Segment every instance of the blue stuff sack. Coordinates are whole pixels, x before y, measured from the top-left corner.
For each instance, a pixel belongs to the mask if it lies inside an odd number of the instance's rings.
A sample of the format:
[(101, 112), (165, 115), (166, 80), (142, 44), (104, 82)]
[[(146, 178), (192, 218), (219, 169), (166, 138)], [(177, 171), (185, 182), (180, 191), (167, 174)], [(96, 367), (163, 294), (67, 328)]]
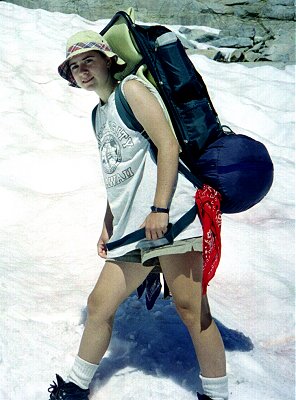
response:
[(216, 189), (222, 195), (221, 210), (222, 213), (236, 213), (244, 211), (250, 208), (262, 200), (268, 192), (273, 182), (273, 164), (266, 148), (262, 143), (244, 135), (231, 133), (227, 134), (210, 144), (208, 146), (200, 157), (196, 160), (194, 168), (191, 172), (204, 182)]

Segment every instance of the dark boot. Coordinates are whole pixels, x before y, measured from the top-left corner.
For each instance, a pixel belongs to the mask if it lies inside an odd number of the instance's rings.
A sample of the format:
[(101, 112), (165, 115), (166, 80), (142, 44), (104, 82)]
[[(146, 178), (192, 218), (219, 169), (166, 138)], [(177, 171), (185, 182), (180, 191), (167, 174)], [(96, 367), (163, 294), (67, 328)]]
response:
[(210, 398), (206, 395), (202, 394), (204, 395), (202, 395), (198, 393), (197, 394), (198, 400), (211, 400), (211, 398)]
[(53, 382), (48, 390), (50, 394), (50, 396), (49, 400), (89, 400), (89, 389), (84, 390), (79, 387), (75, 384), (71, 382), (67, 383), (58, 375), (56, 375), (57, 383)]

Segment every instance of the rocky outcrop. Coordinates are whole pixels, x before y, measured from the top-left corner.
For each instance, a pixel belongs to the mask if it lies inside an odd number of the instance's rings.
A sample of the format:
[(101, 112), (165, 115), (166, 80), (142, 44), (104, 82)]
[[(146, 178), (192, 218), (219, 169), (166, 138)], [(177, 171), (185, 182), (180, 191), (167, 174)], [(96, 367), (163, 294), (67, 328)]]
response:
[(139, 19), (143, 21), (151, 21), (191, 25), (217, 26), (217, 22), (220, 27), (228, 25), (229, 17), (234, 17), (233, 20), (242, 19), (268, 19), (280, 21), (293, 21), (295, 18), (295, 13), (294, 0), (181, 0), (103, 0), (66, 0), (62, 1), (58, 0), (13, 0), (9, 2), (29, 8), (41, 8), (53, 11), (58, 11), (66, 13), (77, 13), (86, 18), (92, 20), (103, 18), (110, 18), (114, 13), (120, 9), (125, 9), (131, 6), (135, 8)]
[[(67, 0), (63, 1), (57, 0), (13, 0), (9, 2), (29, 8), (41, 8), (52, 11), (57, 11), (65, 13), (76, 13), (90, 20), (95, 20), (103, 18), (111, 18), (114, 13), (119, 10), (124, 10), (131, 6), (135, 8), (137, 19), (144, 22), (153, 22), (171, 24), (206, 26), (218, 29), (220, 34), (206, 34), (194, 29), (182, 34), (188, 42), (192, 51), (203, 53), (221, 61), (244, 61), (249, 62), (264, 61), (295, 62), (295, 9), (294, 0), (160, 0)], [(198, 49), (198, 43), (203, 43), (207, 48)]]
[[(257, 32), (256, 26), (243, 26), (230, 28), (223, 30), (216, 34), (207, 34), (204, 30), (194, 29), (191, 30), (180, 28), (180, 33), (186, 37), (186, 43), (182, 37), (184, 46), (190, 49), (191, 54), (196, 53), (205, 55), (214, 60), (228, 62), (255, 62), (262, 61), (266, 62), (270, 61), (287, 64), (288, 63), (295, 63), (295, 40), (294, 29), (287, 30), (279, 29), (275, 31), (269, 30)], [(201, 48), (200, 44), (206, 45), (206, 47)]]

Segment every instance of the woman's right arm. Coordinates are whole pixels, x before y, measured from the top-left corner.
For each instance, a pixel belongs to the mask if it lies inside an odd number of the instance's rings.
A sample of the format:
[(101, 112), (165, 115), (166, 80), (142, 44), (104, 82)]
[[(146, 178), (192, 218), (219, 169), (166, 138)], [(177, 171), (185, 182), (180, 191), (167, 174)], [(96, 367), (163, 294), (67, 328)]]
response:
[(104, 221), (101, 235), (97, 244), (98, 255), (102, 258), (106, 258), (107, 256), (107, 251), (106, 244), (112, 235), (113, 229), (113, 217), (109, 204), (109, 202), (107, 202), (107, 206)]

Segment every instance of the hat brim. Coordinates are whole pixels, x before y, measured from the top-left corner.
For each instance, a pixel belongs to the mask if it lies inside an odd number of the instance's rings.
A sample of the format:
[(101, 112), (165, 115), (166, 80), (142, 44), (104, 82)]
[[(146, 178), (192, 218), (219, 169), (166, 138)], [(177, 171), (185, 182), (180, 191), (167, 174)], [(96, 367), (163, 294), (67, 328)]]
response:
[(116, 64), (120, 66), (124, 66), (127, 63), (123, 60), (116, 54), (111, 51), (103, 51), (96, 48), (83, 48), (75, 51), (70, 54), (63, 63), (59, 64), (58, 71), (61, 77), (68, 81), (70, 86), (80, 88), (73, 77), (69, 64), (70, 59), (79, 54), (80, 54), (91, 51), (97, 51), (111, 58), (116, 57)]

